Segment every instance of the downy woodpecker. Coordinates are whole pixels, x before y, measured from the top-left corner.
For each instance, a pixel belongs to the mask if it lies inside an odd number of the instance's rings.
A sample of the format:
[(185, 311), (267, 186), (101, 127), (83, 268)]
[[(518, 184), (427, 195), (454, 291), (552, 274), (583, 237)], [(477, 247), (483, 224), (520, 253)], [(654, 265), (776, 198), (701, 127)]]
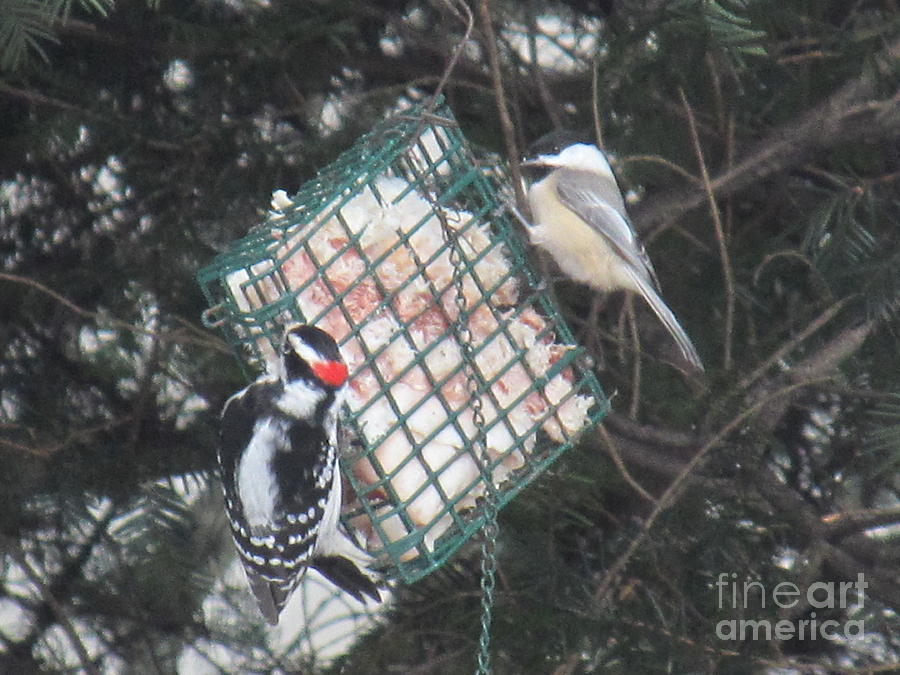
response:
[(535, 155), (522, 163), (523, 171), (534, 178), (528, 190), (528, 200), (534, 222), (528, 231), (533, 243), (549, 252), (566, 275), (595, 289), (607, 292), (622, 289), (637, 293), (644, 299), (675, 340), (685, 360), (700, 371), (703, 365), (692, 342), (658, 292), (658, 281), (652, 265), (628, 217), (620, 189), (606, 157), (595, 145), (584, 143), (563, 144), (554, 137), (546, 137), (536, 143)]
[(352, 542), (338, 521), (342, 502), (342, 480), (338, 464), (337, 423), (348, 370), (332, 337), (316, 327), (294, 324), (285, 330), (278, 373), (264, 375), (229, 399), (223, 409), (218, 457), (224, 488), (226, 509), (232, 532), (251, 587), (266, 620), (273, 625), (308, 567), (312, 567), (357, 599), (364, 601), (364, 595), (381, 600), (374, 580), (364, 571), (367, 555)]

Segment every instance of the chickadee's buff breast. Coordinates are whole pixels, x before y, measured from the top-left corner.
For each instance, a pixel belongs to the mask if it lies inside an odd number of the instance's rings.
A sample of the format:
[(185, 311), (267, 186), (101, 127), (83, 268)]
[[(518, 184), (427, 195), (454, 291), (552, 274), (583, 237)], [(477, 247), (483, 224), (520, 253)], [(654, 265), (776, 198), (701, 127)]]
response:
[(612, 249), (601, 234), (593, 229), (581, 218), (563, 205), (556, 193), (557, 173), (552, 173), (545, 178), (533, 184), (527, 192), (533, 225), (528, 231), (532, 243), (546, 250), (554, 259), (567, 276), (598, 290), (607, 292), (620, 289), (636, 290), (634, 283), (629, 275), (624, 272), (625, 263)]

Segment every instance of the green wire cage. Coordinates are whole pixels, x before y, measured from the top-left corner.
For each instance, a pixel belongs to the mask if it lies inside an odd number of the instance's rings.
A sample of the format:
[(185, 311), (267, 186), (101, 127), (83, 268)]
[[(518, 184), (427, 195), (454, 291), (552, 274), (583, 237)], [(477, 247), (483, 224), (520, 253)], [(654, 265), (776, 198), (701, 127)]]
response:
[(429, 112), (420, 106), (391, 117), (372, 130), (291, 197), (276, 191), (268, 218), (197, 274), (209, 306), (204, 323), (221, 329), (252, 372), (272, 366), (286, 323), (301, 322), (319, 326), (337, 339), (351, 374), (342, 421), (342, 469), (351, 487), (342, 517), (390, 577), (411, 583), (441, 566), (484, 524), (486, 507), (501, 508), (602, 418), (609, 406), (606, 397), (540, 278), (527, 264), (523, 244), (500, 198), (498, 167), (478, 165), (446, 105)]

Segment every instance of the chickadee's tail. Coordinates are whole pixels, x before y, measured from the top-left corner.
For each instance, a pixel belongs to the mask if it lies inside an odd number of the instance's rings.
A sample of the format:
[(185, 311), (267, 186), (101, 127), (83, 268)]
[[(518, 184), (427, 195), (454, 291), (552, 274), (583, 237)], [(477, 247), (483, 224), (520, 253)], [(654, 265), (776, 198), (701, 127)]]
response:
[(675, 340), (682, 354), (687, 361), (700, 371), (705, 370), (695, 347), (675, 316), (653, 286), (650, 280), (642, 278), (636, 273), (631, 275), (640, 293), (653, 311)]

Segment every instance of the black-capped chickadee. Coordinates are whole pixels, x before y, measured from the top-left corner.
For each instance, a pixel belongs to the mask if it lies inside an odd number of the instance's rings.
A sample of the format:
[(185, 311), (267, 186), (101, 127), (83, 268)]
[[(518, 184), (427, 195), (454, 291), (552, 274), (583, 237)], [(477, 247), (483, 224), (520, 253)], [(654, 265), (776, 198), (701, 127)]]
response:
[(658, 280), (652, 265), (627, 215), (623, 198), (607, 158), (595, 145), (584, 143), (563, 144), (552, 138), (537, 142), (534, 155), (522, 163), (522, 168), (533, 180), (527, 194), (533, 220), (528, 230), (532, 243), (548, 251), (564, 273), (574, 280), (605, 292), (622, 289), (634, 292), (642, 296), (673, 337), (685, 359), (699, 370), (703, 370), (703, 365), (692, 342), (658, 292)]

